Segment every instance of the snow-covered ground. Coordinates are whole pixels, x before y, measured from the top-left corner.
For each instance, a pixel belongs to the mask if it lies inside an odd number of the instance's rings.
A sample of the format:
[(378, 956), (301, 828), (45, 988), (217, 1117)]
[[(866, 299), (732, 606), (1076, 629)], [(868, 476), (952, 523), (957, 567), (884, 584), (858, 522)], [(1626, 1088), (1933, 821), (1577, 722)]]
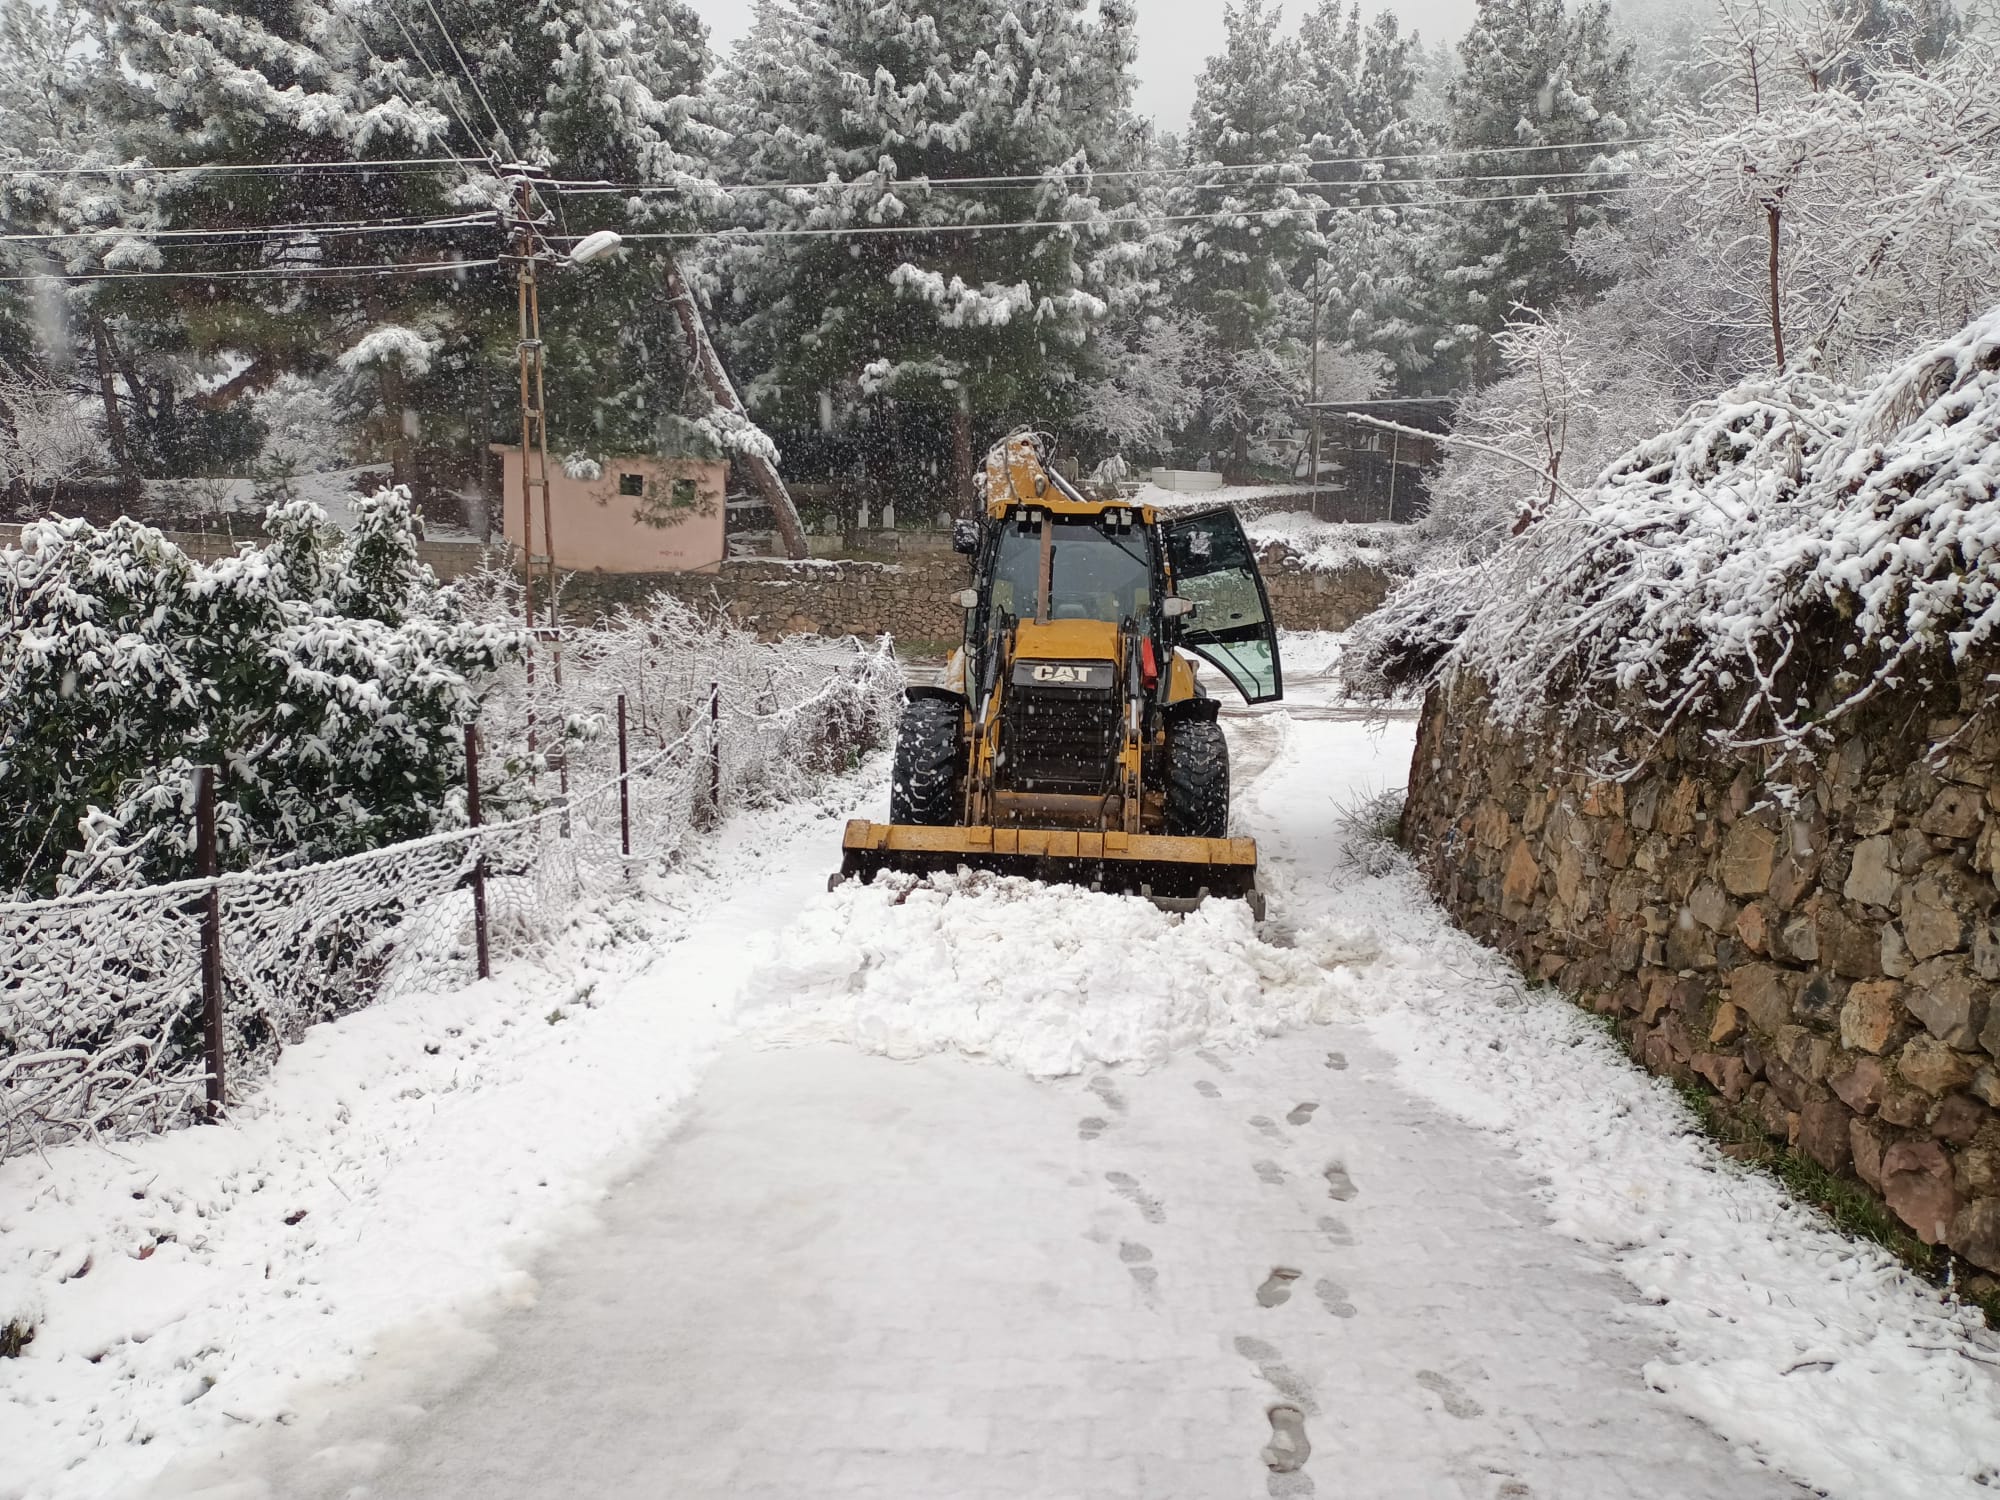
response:
[(1407, 870), (1370, 878), (1344, 858), (1342, 808), (1404, 779), (1411, 725), (1368, 723), (1325, 695), (1332, 649), (1296, 641), (1291, 712), (1233, 717), (1240, 825), (1262, 841), (1272, 916), (1260, 931), (1233, 905), (1177, 919), (1130, 900), (989, 880), (822, 890), (844, 814), (880, 802), (879, 762), (811, 805), (739, 820), (704, 870), (591, 917), (556, 967), (357, 1015), (315, 1032), (231, 1124), (113, 1148), (78, 1146), (0, 1167), (0, 1310), (33, 1308), (41, 1329), (21, 1359), (0, 1362), (0, 1496), (531, 1496), (556, 1481), (589, 1496), (1246, 1494), (1783, 1496), (1926, 1497), (1983, 1494), (2000, 1460), (2000, 1344), (1879, 1253), (1836, 1236), (1697, 1136), (1670, 1090), (1635, 1070), (1588, 1020), (1449, 928)]

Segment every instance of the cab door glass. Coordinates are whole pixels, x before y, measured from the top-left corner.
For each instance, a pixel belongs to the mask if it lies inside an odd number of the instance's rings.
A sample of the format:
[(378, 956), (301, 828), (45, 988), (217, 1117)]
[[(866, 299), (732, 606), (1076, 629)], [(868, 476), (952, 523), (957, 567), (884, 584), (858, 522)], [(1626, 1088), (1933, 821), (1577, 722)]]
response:
[(1223, 673), (1249, 703), (1272, 701), (1282, 696), (1282, 674), (1274, 623), (1254, 553), (1234, 512), (1225, 509), (1169, 520), (1163, 524), (1177, 595), (1196, 604), (1196, 612), (1182, 627), (1178, 643), (1210, 663)]

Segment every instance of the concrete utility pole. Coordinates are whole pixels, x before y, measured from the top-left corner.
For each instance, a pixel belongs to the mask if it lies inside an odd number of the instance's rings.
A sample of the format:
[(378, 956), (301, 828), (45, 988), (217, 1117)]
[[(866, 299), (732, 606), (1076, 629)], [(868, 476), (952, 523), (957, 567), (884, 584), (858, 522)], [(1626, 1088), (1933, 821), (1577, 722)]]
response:
[[(672, 305), (681, 324), (691, 362), (700, 373), (717, 408), (734, 413), (748, 422), (748, 415), (707, 334), (700, 311), (673, 254), (663, 257), (663, 278)], [(804, 561), (810, 554), (802, 524), (787, 488), (773, 463), (761, 455), (743, 454), (742, 458), (772, 514), (789, 558)]]
[(539, 491), (547, 600), (547, 625), (552, 631), (559, 628), (547, 445), (544, 346), (540, 336), (537, 273), (538, 243), (533, 214), (533, 180), (546, 174), (522, 162), (501, 169), (514, 179), (515, 191), (512, 253), (517, 269), (518, 357), (521, 412), (521, 487), (524, 607), (528, 627), (536, 626), (534, 512)]

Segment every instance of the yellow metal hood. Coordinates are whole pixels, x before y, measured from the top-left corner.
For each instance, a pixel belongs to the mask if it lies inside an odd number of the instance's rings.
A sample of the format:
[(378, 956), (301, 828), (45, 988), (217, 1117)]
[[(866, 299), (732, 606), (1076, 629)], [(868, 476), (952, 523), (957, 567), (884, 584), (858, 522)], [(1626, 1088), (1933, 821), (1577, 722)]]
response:
[(1025, 620), (1016, 625), (1016, 659), (1025, 660), (1068, 661), (1117, 661), (1119, 657), (1119, 632), (1115, 623), (1093, 620), (1057, 620), (1044, 623)]

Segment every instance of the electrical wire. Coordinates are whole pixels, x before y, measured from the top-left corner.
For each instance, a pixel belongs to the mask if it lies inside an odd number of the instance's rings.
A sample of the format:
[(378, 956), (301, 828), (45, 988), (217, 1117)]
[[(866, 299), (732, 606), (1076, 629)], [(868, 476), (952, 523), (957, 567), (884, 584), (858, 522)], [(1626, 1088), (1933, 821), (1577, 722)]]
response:
[(1601, 189), (1437, 199), (1402, 205), (1338, 205), (1314, 207), (1227, 210), (1204, 214), (1121, 216), (1113, 214), (1094, 219), (1047, 219), (984, 223), (963, 221), (939, 224), (872, 225), (762, 229), (734, 228), (686, 231), (620, 232), (625, 241), (682, 241), (715, 238), (786, 238), (863, 235), (976, 233), (1028, 229), (1042, 230), (1069, 227), (1164, 225), (1225, 222), (1238, 219), (1302, 219), (1330, 213), (1348, 214), (1415, 209), (1611, 196), (1638, 191), (1637, 187), (1606, 187)]
[[(1053, 166), (1038, 173), (982, 176), (843, 180), (713, 184), (721, 192), (769, 192), (833, 188), (917, 186), (951, 187), (1030, 185), (1046, 182), (1053, 175), (1076, 175), (1098, 180), (1263, 171), (1276, 166), (1318, 167), (1337, 166), (1363, 166), (1406, 161), (1440, 161), (1489, 156), (1512, 156), (1535, 152), (1635, 147), (1660, 143), (1665, 137), (1637, 137), (1624, 140), (1604, 140), (1531, 146), (1460, 148), (1429, 152), (1304, 159), (1294, 162), (1258, 162), (1233, 165), (1213, 163), (1112, 170), (1079, 169), (1072, 174)], [(678, 191), (658, 184), (611, 184), (601, 180), (555, 179), (549, 185), (570, 190), (619, 191)], [(1383, 179), (1384, 183), (1430, 180), (1467, 181), (1466, 174), (1429, 179)], [(1489, 174), (1538, 177), (1562, 174)]]
[(479, 259), (432, 262), (392, 263), (345, 267), (334, 266), (266, 267), (251, 269), (204, 271), (154, 271), (50, 272), (41, 274), (0, 276), (0, 283), (25, 283), (53, 280), (65, 282), (150, 279), (259, 280), (335, 279), (349, 277), (415, 275), (480, 269), (501, 264), (499, 256)]
[(101, 226), (61, 231), (21, 232), (0, 233), (0, 243), (61, 241), (116, 236), (146, 240), (163, 239), (211, 240), (220, 242), (249, 238), (292, 238), (310, 235), (339, 237), (492, 227), (498, 217), (490, 212), (474, 216), (416, 221), (360, 221), (305, 223), (202, 229), (149, 229), (120, 226)]
[[(398, 6), (391, 0), (384, 0), (383, 9), (395, 23), (409, 45), (412, 52), (433, 78), (451, 113), (476, 150), (482, 143), (458, 106), (456, 91), (448, 86), (440, 70), (432, 64), (427, 54), (417, 42), (413, 33), (402, 17)], [(414, 107), (416, 101), (410, 100)]]
[(45, 168), (29, 167), (0, 167), (0, 176), (60, 176), (207, 173), (214, 175), (252, 175), (275, 171), (291, 173), (316, 171), (361, 172), (426, 168), (459, 164), (460, 157), (439, 157), (317, 162), (313, 161), (161, 165), (135, 163), (107, 166)]
[[(106, 166), (0, 167), (0, 176), (62, 176), (203, 173), (226, 175), (306, 171), (368, 172), (403, 171), (449, 166), (490, 165), (486, 160), (449, 156), (320, 162), (310, 161), (164, 165), (135, 163)], [(1660, 143), (1664, 137), (1637, 137), (1624, 140), (1602, 140), (1533, 146), (1458, 148), (1427, 152), (1307, 159), (1296, 164), (1304, 167), (1357, 166), (1414, 161), (1438, 161), (1565, 150), (1636, 147)], [(712, 183), (721, 192), (766, 192), (851, 187), (913, 185), (952, 186), (1035, 184), (1064, 169), (1052, 166), (1038, 173), (971, 177), (936, 177), (788, 182)], [(1262, 171), (1282, 163), (1261, 162), (1238, 164), (1211, 164), (1077, 171), (1095, 180)], [(679, 191), (661, 184), (618, 184), (599, 179), (553, 179), (542, 185), (573, 191), (620, 192)], [(477, 138), (461, 115), (458, 121), (476, 143)], [(443, 78), (419, 56), (441, 85)], [(1383, 179), (1386, 183), (1418, 179)], [(1467, 180), (1463, 176), (1438, 180)]]
[[(1331, 182), (1308, 178), (1287, 181), (1195, 183), (1190, 190), (1244, 192), (1285, 188), (1316, 192), (1415, 187), (1431, 185), (1494, 182), (1579, 180), (1618, 175), (1634, 175), (1629, 171), (1580, 170), (1576, 171), (1452, 174), (1389, 178), (1362, 178)], [(563, 180), (550, 184), (566, 196), (588, 196), (613, 194), (678, 193), (686, 190), (668, 185), (573, 185)], [(939, 186), (946, 180), (919, 177), (862, 183), (823, 183), (815, 186), (916, 192)], [(1027, 186), (1044, 184), (1049, 179), (1023, 179), (1019, 185), (1001, 189), (991, 185), (965, 184), (957, 192), (1018, 191)], [(767, 191), (805, 190), (797, 185), (787, 185)]]
[(443, 20), (433, 0), (423, 0), (439, 32), (444, 38), (462, 73), (495, 129), (497, 144), (511, 155), (512, 149), (507, 133), (458, 47), (455, 39)]

